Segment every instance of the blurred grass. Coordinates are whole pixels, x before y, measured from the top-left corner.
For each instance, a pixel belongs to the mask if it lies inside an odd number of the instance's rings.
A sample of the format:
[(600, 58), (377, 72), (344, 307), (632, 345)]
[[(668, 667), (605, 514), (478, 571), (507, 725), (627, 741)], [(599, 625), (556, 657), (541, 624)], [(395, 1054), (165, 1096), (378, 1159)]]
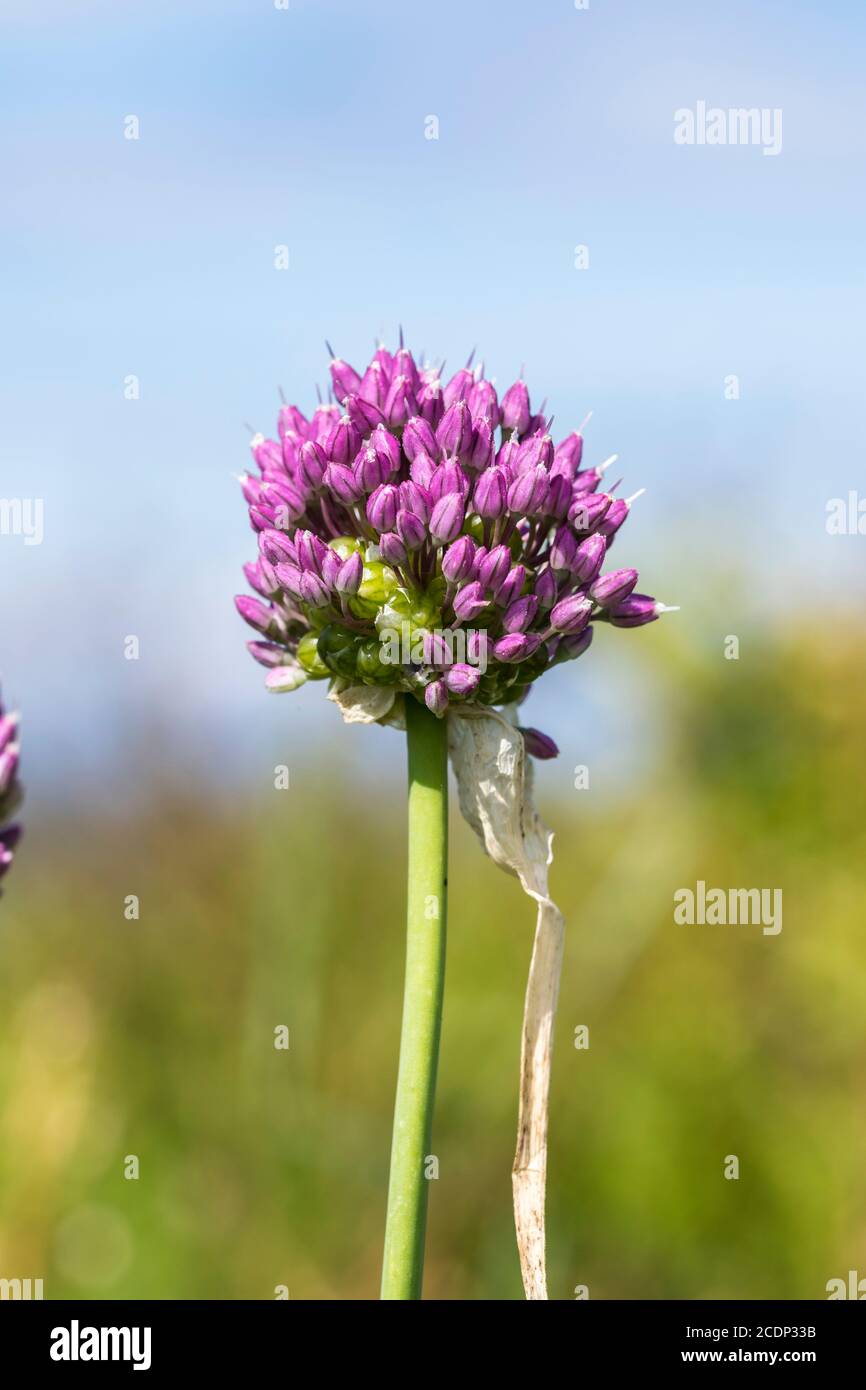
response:
[[(45, 1278), (46, 1297), (268, 1298), (284, 1283), (294, 1298), (369, 1298), (377, 1294), (401, 998), (405, 835), (400, 797), (387, 802), (375, 777), (325, 760), (252, 805), (200, 796), (158, 766), (145, 810), (40, 825), (15, 867), (0, 913), (0, 1276)], [(665, 718), (656, 759), (641, 781), (609, 799), (574, 789), (568, 766), (545, 780), (541, 811), (557, 831), (554, 889), (569, 922), (554, 1067), (548, 1214), (551, 1297), (568, 1298), (584, 1283), (593, 1298), (824, 1298), (827, 1279), (866, 1266), (866, 943), (864, 939), (864, 652), (842, 615), (835, 625), (801, 623), (796, 634), (757, 630), (740, 662), (693, 646), (669, 625), (634, 646), (638, 696), (642, 669), (663, 687)], [(468, 1299), (521, 1297), (509, 1207), (520, 1023), (534, 915), (516, 885), (484, 859), (453, 808), (449, 965), (434, 1147), (441, 1173), (431, 1192), (426, 1296)], [(767, 938), (755, 927), (674, 926), (672, 892), (703, 878), (709, 885), (783, 888), (784, 929)], [(123, 918), (128, 893), (141, 895), (141, 920)], [(725, 1155), (739, 1155), (740, 1181), (723, 1179)], [(587, 1052), (571, 1045), (578, 1023), (591, 1029)], [(273, 1048), (278, 1024), (291, 1029), (290, 1051)], [(123, 1178), (127, 1154), (139, 1156), (140, 1179)]]

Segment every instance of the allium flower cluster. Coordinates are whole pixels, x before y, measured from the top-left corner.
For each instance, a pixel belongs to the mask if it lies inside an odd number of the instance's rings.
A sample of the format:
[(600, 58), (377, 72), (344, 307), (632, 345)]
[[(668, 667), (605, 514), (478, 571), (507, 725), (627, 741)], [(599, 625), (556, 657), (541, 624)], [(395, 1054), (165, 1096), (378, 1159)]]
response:
[[(469, 364), (443, 382), (439, 368), (418, 364), (403, 343), (394, 354), (381, 346), (362, 374), (333, 354), (330, 369), (334, 402), (319, 405), (308, 420), (294, 404), (281, 407), (276, 440), (257, 435), (250, 446), (257, 471), (240, 479), (260, 554), (244, 571), (257, 596), (237, 597), (238, 612), (259, 634), (248, 649), (269, 671), (265, 684), (272, 692), (293, 689), (308, 679), (343, 678), (353, 683), (389, 685), (414, 695), (440, 716), (453, 701), (492, 705), (518, 702), (545, 669), (586, 652), (598, 621), (629, 628), (652, 622), (665, 607), (636, 589), (638, 574), (633, 568), (604, 569), (607, 554), (634, 501), (601, 489), (606, 466), (583, 468), (584, 440), (578, 431), (554, 444), (542, 409), (535, 413), (522, 378), (499, 397), (493, 383)], [(555, 747), (541, 736), (529, 750), (550, 757)]]
[(19, 758), (19, 748), (17, 740), (17, 730), (18, 720), (16, 715), (5, 713), (0, 701), (0, 879), (8, 871), (13, 859), (13, 852), (21, 834), (20, 826), (7, 823), (20, 802), (22, 793), (18, 778)]

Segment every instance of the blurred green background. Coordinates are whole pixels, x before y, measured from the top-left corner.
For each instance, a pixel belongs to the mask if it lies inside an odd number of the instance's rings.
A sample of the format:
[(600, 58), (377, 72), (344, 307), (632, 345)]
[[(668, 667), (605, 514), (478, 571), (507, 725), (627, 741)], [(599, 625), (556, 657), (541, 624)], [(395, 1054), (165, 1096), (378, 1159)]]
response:
[[(49, 1297), (270, 1299), (283, 1283), (293, 1298), (364, 1299), (377, 1296), (402, 985), (405, 833), (402, 802), (372, 765), (345, 767), (328, 754), (292, 770), (292, 789), (251, 801), (208, 793), (159, 763), (132, 812), (105, 807), (44, 823), (23, 844), (0, 908), (0, 1275), (44, 1278)], [(863, 899), (864, 645), (851, 640), (860, 618), (820, 614), (788, 630), (765, 620), (743, 635), (741, 660), (724, 660), (721, 639), (702, 648), (674, 621), (632, 635), (628, 654), (636, 701), (652, 686), (659, 711), (652, 754), (638, 777), (603, 796), (603, 759), (590, 767), (590, 790), (573, 790), (570, 766), (542, 779), (539, 808), (557, 832), (553, 890), (569, 919), (552, 1088), (548, 1228), (551, 1298), (571, 1298), (580, 1283), (596, 1298), (824, 1298), (827, 1279), (866, 1268), (866, 989)], [(435, 1144), (441, 1172), (431, 1191), (426, 1296), (451, 1299), (521, 1298), (509, 1203), (521, 1012), (535, 914), (516, 883), (485, 860), (452, 802), (450, 938)], [(672, 893), (703, 878), (709, 885), (783, 888), (784, 930), (768, 938), (756, 927), (674, 926)], [(402, 761), (401, 736), (393, 731), (351, 731)], [(123, 899), (141, 893), (141, 920), (124, 920)], [(274, 1027), (290, 1027), (290, 1050), (274, 1050)], [(740, 1157), (739, 1181), (722, 1176), (727, 1154)], [(574, 1049), (576, 1025), (590, 1027), (589, 1050)], [(128, 1154), (139, 1156), (139, 1180), (123, 1177)]]

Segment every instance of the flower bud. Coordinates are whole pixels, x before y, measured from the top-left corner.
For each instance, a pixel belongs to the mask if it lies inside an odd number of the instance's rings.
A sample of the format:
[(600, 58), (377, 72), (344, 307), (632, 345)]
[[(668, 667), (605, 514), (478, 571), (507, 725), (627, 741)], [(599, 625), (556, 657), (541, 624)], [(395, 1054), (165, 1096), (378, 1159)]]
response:
[(638, 578), (638, 570), (631, 568), (624, 568), (607, 573), (594, 581), (590, 589), (590, 596), (599, 604), (605, 607), (614, 608), (630, 595), (634, 589)]
[(575, 659), (584, 653), (591, 644), (594, 634), (594, 628), (590, 623), (581, 633), (564, 636), (559, 644), (557, 655), (559, 659)]
[(483, 518), (493, 520), (502, 516), (506, 507), (506, 486), (504, 472), (501, 468), (495, 466), (485, 470), (476, 481), (474, 490), (473, 503), (474, 510)]
[(483, 586), (477, 581), (472, 581), (466, 585), (454, 596), (453, 605), (455, 616), (458, 622), (471, 622), (481, 614), (488, 605)]
[(475, 429), (475, 436), (471, 454), (467, 461), (467, 466), (477, 473), (489, 467), (493, 463), (495, 452), (495, 445), (493, 428), (488, 419), (484, 418), (476, 422)]
[(310, 571), (322, 575), (322, 563), (328, 548), (320, 538), (307, 530), (299, 530), (295, 536), (295, 547), (298, 564), (302, 571)]
[(330, 433), (325, 448), (329, 461), (345, 465), (349, 464), (356, 455), (361, 443), (361, 435), (347, 414), (343, 414)]
[(441, 383), (437, 377), (424, 382), (418, 393), (418, 414), (435, 429), (441, 420), (444, 410)]
[(562, 574), (570, 572), (574, 565), (577, 554), (579, 543), (572, 528), (562, 525), (555, 534), (549, 553), (549, 563), (552, 570), (557, 573)]
[(553, 629), (565, 633), (573, 633), (581, 631), (587, 624), (592, 612), (593, 604), (582, 594), (573, 594), (563, 599), (555, 605), (551, 612), (550, 618)]
[(372, 444), (364, 444), (358, 454), (353, 466), (353, 472), (357, 486), (367, 493), (371, 493), (386, 481), (390, 471), (386, 460), (376, 452)]
[(396, 525), (396, 531), (407, 551), (415, 551), (420, 549), (424, 544), (427, 532), (423, 521), (417, 514), (405, 508), (401, 508), (397, 510)]
[(551, 569), (545, 569), (535, 583), (535, 593), (539, 600), (540, 609), (546, 610), (552, 607), (555, 602), (558, 591), (558, 585), (555, 575)]
[(575, 578), (583, 585), (591, 584), (598, 574), (605, 557), (607, 546), (606, 540), (602, 536), (596, 535), (591, 535), (580, 543), (577, 550), (574, 563), (572, 567)]
[(266, 635), (271, 635), (275, 616), (274, 611), (259, 600), (249, 595), (235, 596), (234, 602), (237, 610), (240, 615), (250, 626)]
[(523, 632), (530, 627), (536, 616), (539, 605), (538, 597), (531, 594), (515, 600), (508, 606), (503, 616), (502, 623), (505, 633), (514, 633)]
[(436, 430), (436, 438), (440, 451), (444, 454), (452, 455), (461, 461), (471, 455), (474, 442), (474, 428), (468, 407), (464, 400), (458, 400), (446, 410)]
[(324, 451), (320, 445), (311, 441), (305, 441), (302, 445), (299, 452), (299, 467), (301, 477), (310, 490), (317, 491), (321, 488), (327, 463), (327, 459)]
[(583, 449), (583, 436), (577, 432), (573, 432), (557, 445), (554, 452), (554, 460), (550, 471), (555, 475), (565, 477), (569, 482), (573, 481), (576, 473), (580, 466)]
[(338, 593), (352, 596), (358, 593), (363, 575), (363, 561), (360, 551), (354, 551), (349, 557), (342, 562), (334, 580), (334, 587)]
[(618, 498), (613, 500), (605, 516), (598, 525), (597, 530), (601, 535), (612, 538), (624, 523), (629, 513), (629, 504), (623, 499)]
[(415, 457), (421, 450), (434, 457), (437, 451), (437, 446), (433, 430), (428, 421), (419, 416), (413, 416), (408, 421), (403, 431), (402, 440), (403, 451), (411, 462)]
[(501, 544), (492, 549), (481, 561), (478, 567), (478, 579), (483, 588), (493, 590), (498, 589), (504, 580), (511, 567), (511, 551), (507, 545)]
[(295, 563), (276, 563), (275, 574), (283, 589), (293, 598), (300, 601), (303, 597), (300, 584), (302, 571)]
[(461, 663), (456, 663), (447, 671), (444, 679), (447, 688), (453, 695), (463, 698), (473, 695), (481, 679), (481, 673), (477, 668)]
[(358, 390), (359, 399), (373, 405), (381, 410), (383, 408), (390, 378), (380, 362), (374, 358), (366, 369)]
[(278, 432), (281, 440), (287, 435), (291, 434), (297, 437), (304, 436), (308, 425), (306, 418), (296, 405), (282, 404), (278, 414)]
[(520, 436), (528, 429), (531, 416), (529, 394), (526, 386), (522, 379), (515, 382), (506, 392), (501, 401), (502, 426), (506, 431), (516, 430)]
[(557, 757), (559, 753), (559, 749), (553, 739), (536, 728), (519, 726), (519, 729), (523, 736), (526, 750), (530, 755), (540, 760), (545, 760)]
[(533, 516), (543, 512), (547, 500), (549, 489), (549, 482), (546, 469), (539, 465), (519, 475), (508, 489), (507, 500), (508, 510), (518, 515)]
[(330, 591), (324, 580), (317, 574), (311, 571), (303, 571), (299, 581), (302, 599), (310, 606), (314, 608), (322, 608), (328, 606), (330, 599)]
[(608, 611), (611, 624), (616, 627), (629, 628), (640, 626), (655, 621), (663, 609), (653, 597), (643, 594), (633, 593)]
[(459, 493), (449, 493), (436, 502), (431, 513), (429, 528), (430, 534), (435, 544), (442, 545), (453, 541), (460, 533), (465, 517), (465, 506), (463, 496)]
[(385, 423), (382, 411), (373, 403), (365, 400), (359, 395), (353, 395), (346, 396), (345, 404), (346, 410), (351, 422), (364, 438), (378, 425)]
[(545, 509), (546, 513), (557, 521), (561, 521), (566, 517), (572, 498), (572, 492), (570, 483), (565, 477), (550, 475), (549, 480), (549, 488)]
[(497, 640), (493, 646), (493, 654), (496, 660), (508, 664), (517, 663), (525, 660), (536, 652), (541, 644), (541, 636), (537, 634), (514, 633), (505, 635)]
[(271, 670), (265, 679), (265, 687), (271, 693), (285, 693), (295, 690), (307, 680), (306, 672), (298, 664), (278, 666)]
[(407, 549), (399, 534), (395, 531), (387, 531), (381, 535), (379, 542), (379, 550), (383, 560), (391, 567), (400, 567), (406, 564), (408, 559)]
[(575, 530), (582, 533), (593, 533), (610, 508), (613, 500), (609, 493), (585, 493), (576, 495), (568, 511), (568, 518)]
[(408, 376), (402, 374), (396, 376), (390, 385), (384, 404), (384, 413), (387, 423), (393, 427), (402, 427), (417, 411), (418, 405), (411, 382)]
[(368, 499), (366, 510), (367, 517), (373, 527), (380, 533), (394, 530), (399, 502), (399, 491), (397, 485), (386, 483), (377, 487)]
[(449, 702), (447, 686), (442, 678), (431, 682), (425, 687), (424, 698), (427, 708), (434, 714), (440, 717), (446, 711)]
[(469, 577), (473, 569), (476, 549), (475, 543), (470, 536), (460, 536), (448, 549), (445, 553), (442, 560), (442, 571), (446, 579), (452, 583), (461, 583)]
[(401, 507), (414, 514), (426, 524), (429, 518), (433, 503), (432, 497), (426, 486), (420, 485), (412, 479), (408, 479), (399, 484), (400, 491)]
[(422, 450), (417, 454), (410, 466), (410, 480), (425, 490), (429, 489), (430, 483), (436, 468), (436, 464), (433, 458)]
[(330, 374), (335, 396), (338, 401), (343, 402), (347, 396), (358, 391), (361, 385), (361, 379), (357, 372), (347, 363), (341, 359), (335, 357), (330, 364)]
[(517, 564), (511, 568), (503, 582), (494, 592), (494, 602), (500, 607), (509, 607), (521, 594), (526, 578), (526, 570), (523, 564)]
[(482, 379), (475, 383), (469, 393), (467, 400), (472, 418), (477, 427), (482, 420), (487, 420), (492, 432), (500, 425), (501, 413), (495, 388), (490, 381)]
[(275, 644), (253, 640), (246, 643), (247, 649), (257, 662), (266, 667), (271, 668), (284, 664), (286, 657), (285, 649)]
[(339, 463), (329, 463), (325, 470), (323, 481), (333, 499), (340, 504), (347, 507), (351, 506), (363, 496), (363, 488), (360, 484), (352, 468)]
[(465, 499), (468, 493), (469, 487), (468, 482), (461, 466), (454, 460), (447, 460), (436, 467), (430, 479), (429, 490), (431, 498), (434, 504), (448, 493), (458, 493)]
[(458, 370), (445, 386), (443, 394), (443, 401), (446, 412), (457, 402), (465, 402), (475, 384), (475, 379), (472, 370), (467, 367)]

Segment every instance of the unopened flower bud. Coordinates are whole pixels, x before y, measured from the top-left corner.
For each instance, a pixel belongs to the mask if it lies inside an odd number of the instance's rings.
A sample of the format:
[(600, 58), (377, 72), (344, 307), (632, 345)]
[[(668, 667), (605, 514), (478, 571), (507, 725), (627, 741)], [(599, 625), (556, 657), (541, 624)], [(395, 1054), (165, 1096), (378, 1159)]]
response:
[(355, 551), (346, 559), (342, 562), (333, 582), (335, 588), (338, 593), (352, 596), (358, 593), (363, 576), (363, 561), (360, 551)]
[(520, 731), (523, 735), (526, 751), (532, 756), (540, 760), (545, 760), (557, 757), (559, 753), (559, 749), (553, 739), (536, 728), (519, 726)]
[(465, 506), (463, 496), (459, 493), (450, 493), (436, 502), (431, 513), (429, 527), (430, 535), (436, 545), (451, 543), (460, 533), (465, 517)]
[(425, 687), (424, 698), (426, 706), (434, 715), (441, 716), (447, 709), (449, 701), (447, 687), (444, 680), (440, 678), (431, 682)]
[(538, 611), (539, 603), (538, 598), (534, 595), (527, 595), (513, 601), (505, 611), (502, 621), (503, 628), (506, 633), (513, 633), (524, 632), (533, 622)]
[(379, 550), (383, 560), (391, 567), (403, 567), (407, 562), (408, 558), (407, 549), (399, 534), (395, 531), (387, 531), (381, 535), (379, 542)]
[(572, 568), (575, 578), (583, 585), (590, 584), (595, 579), (599, 572), (607, 551), (607, 544), (604, 537), (597, 535), (591, 535), (581, 542), (578, 547)]
[(473, 695), (481, 679), (481, 672), (475, 667), (462, 663), (456, 663), (447, 671), (444, 679), (447, 689), (456, 696), (463, 698)]
[(483, 586), (477, 581), (472, 581), (461, 589), (455, 596), (453, 600), (453, 608), (458, 622), (471, 622), (481, 614), (488, 605)]
[(506, 506), (507, 491), (504, 472), (501, 468), (494, 466), (486, 470), (480, 475), (475, 484), (473, 500), (474, 510), (483, 518), (493, 520), (503, 516)]
[(475, 543), (470, 536), (460, 536), (448, 549), (445, 553), (442, 560), (442, 571), (446, 579), (452, 583), (461, 583), (469, 577), (473, 569), (476, 549)]
[(541, 635), (535, 634), (514, 633), (506, 635), (498, 639), (493, 646), (493, 655), (497, 660), (507, 664), (517, 663), (525, 660), (536, 652), (541, 644)]
[(529, 425), (531, 414), (528, 389), (522, 379), (514, 383), (505, 393), (501, 401), (502, 423), (503, 429), (510, 431), (515, 430), (521, 435), (525, 433)]
[(402, 444), (404, 452), (411, 462), (421, 450), (434, 457), (437, 451), (437, 445), (433, 430), (429, 423), (420, 416), (413, 416), (408, 421), (404, 429), (402, 437)]
[(424, 545), (427, 533), (423, 520), (415, 513), (405, 508), (400, 508), (397, 513), (396, 522), (396, 530), (407, 551), (416, 551)]
[(624, 568), (607, 573), (596, 579), (589, 591), (591, 597), (600, 605), (612, 608), (618, 605), (631, 594), (635, 587), (638, 577), (637, 569)]
[(551, 612), (550, 618), (553, 629), (565, 633), (573, 633), (581, 631), (587, 624), (591, 615), (593, 606), (591, 602), (582, 594), (573, 594), (563, 599), (555, 605)]

